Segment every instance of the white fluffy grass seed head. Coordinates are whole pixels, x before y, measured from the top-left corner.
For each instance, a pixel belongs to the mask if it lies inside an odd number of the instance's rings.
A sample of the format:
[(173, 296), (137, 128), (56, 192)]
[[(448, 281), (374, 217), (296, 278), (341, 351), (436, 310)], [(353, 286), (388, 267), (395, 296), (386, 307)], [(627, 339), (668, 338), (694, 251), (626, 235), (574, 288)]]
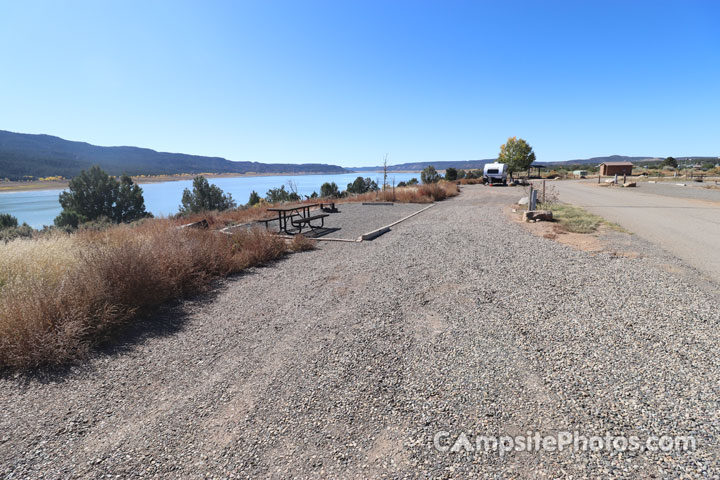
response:
[(67, 273), (76, 265), (79, 252), (78, 245), (71, 235), (58, 233), (33, 239), (16, 239), (5, 244), (0, 243), (0, 294), (2, 294), (3, 285), (22, 283), (24, 279), (52, 284), (58, 284)]

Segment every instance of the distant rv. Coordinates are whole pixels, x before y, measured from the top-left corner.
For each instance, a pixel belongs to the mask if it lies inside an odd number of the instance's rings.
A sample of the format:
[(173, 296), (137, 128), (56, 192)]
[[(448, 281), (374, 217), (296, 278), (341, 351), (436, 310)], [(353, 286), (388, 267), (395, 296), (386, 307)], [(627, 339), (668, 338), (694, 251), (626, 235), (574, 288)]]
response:
[(483, 179), (484, 183), (489, 184), (500, 184), (507, 185), (507, 165), (503, 163), (498, 163), (497, 162), (493, 163), (485, 164), (484, 169), (483, 175)]

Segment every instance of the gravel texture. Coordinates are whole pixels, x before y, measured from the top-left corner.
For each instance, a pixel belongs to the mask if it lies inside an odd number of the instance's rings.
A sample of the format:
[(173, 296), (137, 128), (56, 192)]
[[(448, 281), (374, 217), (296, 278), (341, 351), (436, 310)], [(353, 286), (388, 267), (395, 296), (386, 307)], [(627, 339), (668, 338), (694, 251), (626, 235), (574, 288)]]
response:
[(327, 237), (347, 239), (356, 239), (363, 234), (390, 224), (399, 220), (428, 206), (427, 204), (408, 204), (396, 203), (392, 205), (364, 205), (360, 203), (344, 203), (336, 205), (340, 213), (333, 213), (325, 219), (325, 226), (331, 228), (338, 228), (339, 230), (329, 233)]
[[(418, 204), (398, 203), (387, 205), (364, 205), (360, 203), (341, 203), (336, 205), (338, 212), (331, 213), (324, 220), (324, 228), (313, 231), (305, 228), (303, 233), (310, 237), (315, 236), (319, 238), (331, 238), (349, 240), (355, 240), (362, 235), (395, 222), (428, 206), (428, 204)], [(272, 231), (276, 232), (278, 228), (278, 220), (268, 222), (268, 228)], [(311, 215), (322, 213), (319, 209), (311, 210)], [(314, 221), (313, 225), (318, 225), (318, 221)]]
[[(199, 478), (326, 477), (330, 478), (431, 477), (619, 478), (696, 476), (718, 478), (720, 455), (718, 295), (687, 277), (667, 271), (651, 256), (630, 259), (608, 254), (591, 255), (531, 234), (507, 218), (502, 208), (518, 198), (520, 190), (467, 186), (462, 194), (394, 227), (392, 232), (368, 243), (323, 243), (318, 250), (299, 254), (225, 282), (208, 298), (182, 303), (151, 319), (152, 330), (131, 332), (117, 345), (96, 355), (89, 364), (52, 375), (0, 378), (0, 478), (134, 477)], [(554, 452), (497, 454), (437, 452), (432, 437), (441, 429), (456, 434), (519, 435), (538, 430), (543, 434), (577, 430), (582, 434), (695, 435), (698, 449), (691, 452)]]

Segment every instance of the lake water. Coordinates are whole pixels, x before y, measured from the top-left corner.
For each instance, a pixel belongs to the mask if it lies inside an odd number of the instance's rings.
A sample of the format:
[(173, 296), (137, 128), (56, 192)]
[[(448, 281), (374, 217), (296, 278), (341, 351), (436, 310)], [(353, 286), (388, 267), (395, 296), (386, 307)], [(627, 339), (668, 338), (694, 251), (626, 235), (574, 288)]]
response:
[[(358, 176), (368, 177), (382, 184), (382, 172), (363, 172), (359, 173), (328, 175), (299, 175), (243, 177), (230, 177), (209, 179), (209, 182), (217, 185), (226, 193), (230, 193), (235, 201), (239, 204), (247, 203), (250, 194), (253, 189), (263, 197), (269, 189), (287, 185), (288, 180), (295, 182), (299, 195), (310, 195), (314, 192), (320, 192), (320, 186), (326, 182), (335, 182), (341, 191)], [(57, 198), (62, 190), (40, 190), (36, 191), (7, 192), (0, 193), (0, 213), (9, 213), (17, 218), (20, 223), (25, 222), (34, 228), (40, 228), (44, 225), (52, 225), (54, 218), (62, 211)], [(177, 213), (181, 201), (182, 193), (185, 188), (192, 188), (192, 180), (184, 180), (141, 184), (145, 201), (146, 209), (156, 216), (167, 216)], [(389, 183), (409, 180), (414, 177), (419, 179), (419, 173), (392, 173), (387, 175)]]

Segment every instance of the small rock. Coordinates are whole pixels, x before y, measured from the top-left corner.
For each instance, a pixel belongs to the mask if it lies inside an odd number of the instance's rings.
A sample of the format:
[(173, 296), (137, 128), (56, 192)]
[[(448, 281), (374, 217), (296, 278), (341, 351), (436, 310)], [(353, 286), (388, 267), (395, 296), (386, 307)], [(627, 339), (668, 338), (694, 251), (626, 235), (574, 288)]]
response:
[(530, 211), (527, 211), (523, 214), (525, 221), (551, 221), (553, 217), (552, 212), (548, 210), (534, 210)]

